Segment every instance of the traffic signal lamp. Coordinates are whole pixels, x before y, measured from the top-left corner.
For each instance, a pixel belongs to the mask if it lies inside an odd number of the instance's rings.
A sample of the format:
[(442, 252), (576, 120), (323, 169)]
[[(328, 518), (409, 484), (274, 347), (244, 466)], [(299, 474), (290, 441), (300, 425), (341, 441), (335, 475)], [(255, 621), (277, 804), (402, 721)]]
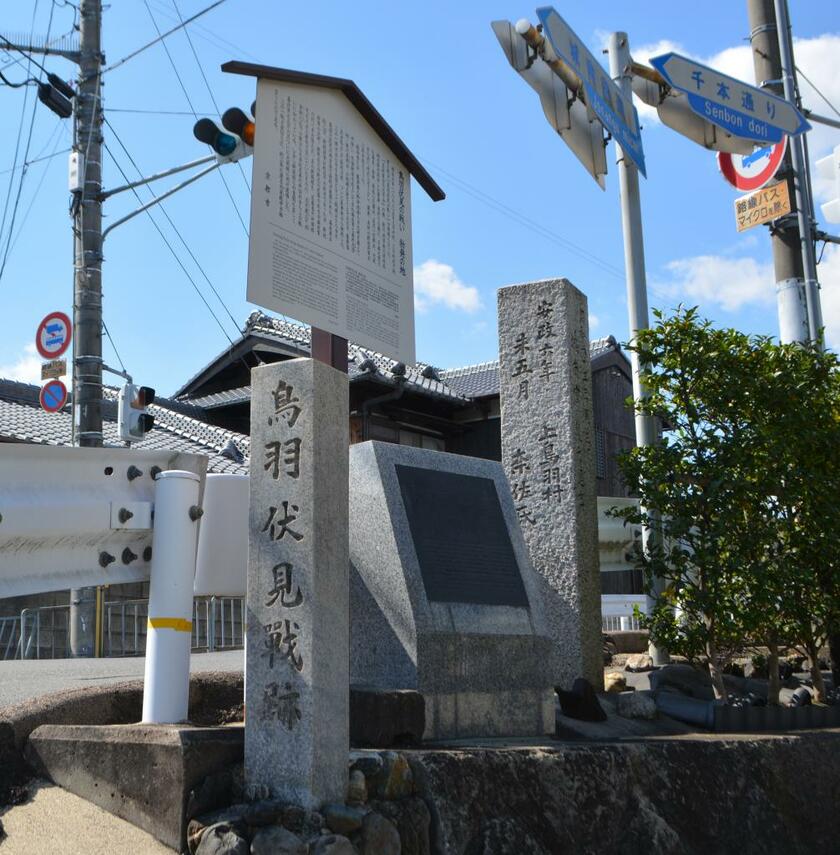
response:
[(840, 222), (840, 144), (834, 148), (831, 155), (816, 161), (816, 170), (819, 177), (827, 181), (831, 181), (833, 185), (833, 197), (831, 201), (821, 205), (822, 214), (828, 222), (836, 223)]
[(119, 436), (122, 441), (131, 442), (143, 439), (146, 433), (153, 427), (154, 417), (148, 413), (146, 408), (155, 401), (155, 390), (145, 386), (137, 386), (131, 383), (126, 383), (120, 390), (118, 398), (118, 416)]
[(201, 118), (194, 126), (193, 131), (194, 135), (198, 140), (207, 144), (213, 149), (219, 162), (234, 162), (251, 155), (255, 128), (254, 121), (246, 113), (238, 108), (232, 108), (227, 110), (222, 118), (223, 129), (219, 127), (216, 122), (208, 118)]

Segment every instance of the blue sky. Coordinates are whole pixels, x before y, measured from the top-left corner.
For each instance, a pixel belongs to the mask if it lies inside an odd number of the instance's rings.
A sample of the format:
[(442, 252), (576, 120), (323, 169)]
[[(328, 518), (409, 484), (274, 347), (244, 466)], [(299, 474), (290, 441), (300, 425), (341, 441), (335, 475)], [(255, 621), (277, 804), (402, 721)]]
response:
[[(128, 112), (124, 110), (190, 112), (188, 97), (200, 115), (252, 102), (254, 82), (220, 72), (221, 62), (236, 59), (353, 78), (447, 192), (447, 200), (434, 204), (414, 185), (413, 216), (418, 358), (447, 368), (496, 358), (496, 291), (502, 285), (564, 275), (588, 295), (592, 337), (611, 334), (624, 341), (628, 333), (616, 170), (610, 146), (606, 193), (600, 190), (544, 120), (537, 97), (508, 65), (489, 26), (494, 18), (536, 20), (535, 7), (509, 2), (327, 2), (315, 6), (260, 0), (228, 0), (189, 28), (211, 95), (183, 32), (166, 40), (186, 95), (161, 44), (156, 45), (105, 76), (104, 100), (108, 121), (145, 175), (205, 154), (192, 135), (193, 116)], [(145, 215), (115, 230), (106, 240), (103, 282), (105, 319), (121, 357), (137, 380), (169, 394), (225, 347), (254, 308), (244, 300), (247, 258), (248, 193), (236, 165), (224, 167), (225, 181), (211, 174), (163, 205), (224, 302), (222, 306), (160, 211), (154, 216), (217, 316), (221, 329)], [(775, 336), (778, 330), (769, 239), (763, 227), (738, 235), (732, 208), (736, 193), (718, 174), (715, 156), (677, 135), (640, 108), (648, 174), (641, 191), (651, 305), (695, 304), (718, 323)], [(72, 299), (72, 243), (67, 207), (67, 154), (30, 165), (24, 179), (6, 268), (0, 280), (0, 375), (34, 379), (40, 361), (31, 349), (37, 323), (49, 310), (70, 310)], [(626, 30), (636, 59), (674, 48), (751, 82), (746, 3), (714, 0), (701, 4), (591, 0), (557, 8), (598, 55), (610, 30)], [(831, 2), (792, 0), (798, 65), (840, 110), (840, 6)], [(172, 0), (120, 0), (105, 11), (103, 41), (108, 63), (116, 62), (172, 25), (178, 17)], [(0, 201), (11, 193), (6, 231), (21, 173), (12, 171), (18, 128), (23, 118), (20, 162), (33, 112), (34, 90), (24, 108), (24, 90), (0, 86), (4, 121), (0, 147)], [(28, 160), (70, 147), (71, 126), (37, 103)], [(840, 252), (829, 246), (821, 264), (824, 312), (830, 343), (840, 346)], [(4, 9), (1, 33), (30, 32), (45, 34), (53, 0), (27, 1)], [(840, 142), (840, 132), (817, 127), (810, 142), (814, 160)], [(51, 33), (68, 32), (73, 25), (73, 5), (55, 0)], [(124, 193), (106, 204), (107, 223), (137, 206), (133, 197)], [(132, 178), (137, 176), (111, 129), (103, 129), (109, 150)], [(832, 109), (802, 80), (806, 105), (824, 115)], [(123, 183), (111, 155), (104, 154), (105, 187)], [(176, 0), (184, 18), (207, 5), (206, 0)], [(68, 79), (74, 66), (56, 57), (43, 64)], [(22, 65), (8, 65), (3, 73), (15, 82), (27, 76)], [(106, 340), (105, 360), (118, 362)], [(0, 261), (8, 236), (0, 234)], [(824, 202), (831, 188), (817, 186)]]

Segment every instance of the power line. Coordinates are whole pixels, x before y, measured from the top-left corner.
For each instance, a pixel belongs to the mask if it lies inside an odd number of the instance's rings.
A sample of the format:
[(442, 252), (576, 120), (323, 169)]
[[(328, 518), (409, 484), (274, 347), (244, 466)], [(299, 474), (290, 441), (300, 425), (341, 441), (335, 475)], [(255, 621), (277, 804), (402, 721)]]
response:
[(796, 70), (806, 81), (830, 108), (840, 117), (840, 111), (833, 104), (807, 76), (799, 66), (795, 66)]
[[(159, 208), (164, 215), (216, 297), (233, 323), (235, 330), (239, 331), (238, 324), (225, 302), (194, 254), (183, 236), (172, 220), (165, 208), (160, 203)], [(215, 313), (205, 299), (187, 270), (178, 257), (149, 211), (147, 213), (174, 256), (192, 283), (197, 292), (232, 345), (232, 340), (225, 330)], [(106, 118), (106, 123), (128, 159), (136, 171), (142, 176), (142, 172), (134, 159), (128, 151), (124, 143)], [(131, 183), (115, 159), (115, 163), (128, 184)], [(142, 202), (136, 188), (132, 188), (135, 197)], [(108, 149), (109, 153), (113, 160), (113, 155)]]
[[(192, 276), (185, 266), (149, 210), (145, 211), (153, 225), (179, 266), (187, 277), (196, 293), (204, 304), (230, 344), (233, 342), (215, 312), (201, 292)], [(130, 183), (128, 176), (106, 143), (102, 144), (126, 182)], [(131, 188), (138, 201), (143, 202), (135, 188)], [(129, 156), (123, 144), (119, 142), (127, 156)]]
[(137, 108), (119, 108), (109, 107), (107, 111), (112, 112), (135, 114), (168, 115), (194, 118), (198, 115), (212, 117), (217, 113), (209, 110), (197, 114), (193, 112), (189, 111), (161, 110)]
[[(5, 271), (12, 244), (15, 224), (23, 188), (29, 165), (27, 161), (33, 133), (38, 101), (34, 98), (23, 158), (23, 167), (19, 176), (18, 187), (10, 219), (5, 249), (0, 267), (0, 282)], [(51, 3), (46, 40), (49, 41), (55, 5)], [(33, 11), (30, 34), (30, 42), (34, 28), (38, 5), (38, 0), (36, 0)], [(46, 73), (45, 68), (36, 62), (39, 68)]]
[[(249, 58), (258, 63), (261, 61), (260, 58), (228, 40), (206, 26), (201, 24), (196, 23), (193, 28), (194, 32), (205, 41), (217, 48), (221, 50), (231, 50), (237, 55)], [(152, 1), (161, 15), (172, 21), (178, 20), (172, 13), (159, 2)]]
[(159, 34), (157, 38), (146, 44), (104, 69), (102, 73), (110, 71), (122, 65), (146, 50), (164, 39), (173, 33), (227, 1), (225, 0), (216, 0), (216, 1), (163, 34)]
[(597, 256), (549, 229), (543, 225), (509, 206), (430, 161), (426, 160), (429, 165), (459, 185), (461, 190), (477, 200), (526, 228), (556, 243), (582, 259), (597, 266), (603, 271), (623, 281), (625, 277), (623, 271), (610, 263), (604, 261)]
[[(183, 93), (194, 116), (198, 117), (191, 99), (166, 43), (161, 43), (164, 49)], [(221, 171), (217, 172), (223, 184), (228, 196), (246, 235), (249, 235), (248, 228), (241, 214), (225, 177)], [(153, 13), (147, 1), (143, 0), (156, 31), (160, 31)]]
[[(193, 43), (189, 32), (189, 28), (185, 27), (184, 32), (202, 78), (216, 110), (217, 115), (221, 116), (222, 112), (219, 107)], [(251, 188), (246, 176), (241, 162), (237, 160), (236, 164), (250, 195)], [(179, 19), (183, 20), (176, 0), (172, 0), (172, 4), (177, 14)]]
[(113, 338), (103, 318), (102, 322), (102, 326), (105, 333), (111, 344), (113, 350), (120, 365), (123, 372), (127, 373), (125, 366), (118, 351)]

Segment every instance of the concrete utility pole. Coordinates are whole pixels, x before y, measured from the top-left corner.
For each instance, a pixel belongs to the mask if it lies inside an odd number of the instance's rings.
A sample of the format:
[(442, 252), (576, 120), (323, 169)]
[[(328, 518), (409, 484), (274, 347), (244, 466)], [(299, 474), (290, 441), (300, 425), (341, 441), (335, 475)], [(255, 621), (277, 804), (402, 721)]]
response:
[(74, 302), (73, 311), (74, 333), (73, 400), (76, 445), (89, 446), (102, 446), (102, 290), (101, 273), (102, 259), (101, 192), (102, 98), (100, 74), (102, 65), (101, 42), (101, 0), (80, 0), (80, 74), (74, 114), (74, 149), (79, 155), (83, 170), (82, 189), (74, 201)]
[[(74, 328), (72, 398), (75, 445), (90, 447), (102, 447), (102, 254), (101, 189), (102, 110), (101, 71), (103, 59), (101, 48), (102, 0), (81, 0), (79, 9), (80, 23), (79, 80), (74, 112), (74, 148), (82, 164), (81, 189), (73, 203), (74, 256), (74, 285), (73, 324)], [(85, 657), (95, 655), (97, 601), (95, 588), (71, 589), (70, 604), (70, 648), (73, 656)]]
[[(809, 323), (806, 287), (806, 272), (802, 256), (807, 257), (805, 243), (813, 250), (810, 217), (802, 199), (805, 183), (796, 176), (804, 174), (802, 160), (797, 156), (798, 166), (794, 162), (794, 152), (801, 152), (801, 142), (795, 138), (790, 140), (780, 174), (786, 177), (792, 203), (797, 209), (779, 223), (771, 235), (776, 283), (780, 333), (782, 343), (807, 341), (815, 336), (816, 330), (812, 332)], [(774, 0), (747, 0), (756, 84), (785, 99), (782, 63)], [(812, 290), (816, 294), (816, 275), (814, 266)], [(800, 237), (800, 223), (805, 229)]]

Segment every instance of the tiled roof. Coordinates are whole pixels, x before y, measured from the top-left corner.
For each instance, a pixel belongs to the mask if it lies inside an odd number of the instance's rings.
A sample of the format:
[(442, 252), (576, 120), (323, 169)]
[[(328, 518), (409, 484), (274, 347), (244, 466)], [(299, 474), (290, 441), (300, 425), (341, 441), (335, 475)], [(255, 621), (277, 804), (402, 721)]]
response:
[[(243, 330), (243, 337), (252, 334), (266, 336), (307, 354), (310, 352), (311, 333), (309, 327), (272, 317), (256, 310), (249, 317)], [(379, 353), (350, 342), (348, 346), (348, 374), (351, 381), (367, 377), (393, 386), (398, 382), (392, 369), (400, 363)], [(440, 397), (462, 402), (462, 396), (438, 379), (436, 369), (424, 363), (405, 366), (405, 382), (412, 390), (435, 397)]]
[[(208, 471), (247, 474), (247, 463), (238, 462), (220, 453), (231, 441), (244, 456), (249, 455), (250, 441), (248, 436), (227, 431), (206, 423), (200, 408), (174, 400), (162, 398), (148, 408), (155, 420), (153, 428), (142, 441), (132, 444), (137, 449), (171, 449), (176, 451), (206, 455), (208, 459)], [(0, 379), (0, 439), (54, 445), (70, 444), (71, 432), (71, 415), (69, 406), (57, 413), (47, 413), (41, 409), (39, 402), (39, 386)], [(104, 391), (103, 414), (103, 440), (106, 445), (121, 445), (117, 431), (117, 391), (107, 387)]]

